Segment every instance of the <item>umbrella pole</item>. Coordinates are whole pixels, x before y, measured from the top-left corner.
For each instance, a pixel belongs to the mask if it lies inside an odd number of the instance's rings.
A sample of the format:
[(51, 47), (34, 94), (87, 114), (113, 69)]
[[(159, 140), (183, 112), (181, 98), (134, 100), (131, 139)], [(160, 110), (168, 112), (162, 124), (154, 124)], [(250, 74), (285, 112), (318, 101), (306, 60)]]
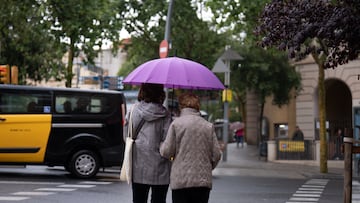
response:
[(170, 102), (172, 102), (171, 107), (172, 105), (171, 111), (171, 115), (173, 113), (174, 103), (174, 90), (173, 88), (171, 99), (172, 97), (172, 101)]

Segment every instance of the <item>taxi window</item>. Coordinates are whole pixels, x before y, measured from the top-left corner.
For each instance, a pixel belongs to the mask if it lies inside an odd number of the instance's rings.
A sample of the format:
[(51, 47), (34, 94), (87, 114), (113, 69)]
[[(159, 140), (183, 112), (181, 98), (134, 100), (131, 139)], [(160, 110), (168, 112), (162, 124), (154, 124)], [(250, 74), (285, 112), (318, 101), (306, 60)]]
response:
[(55, 98), (55, 110), (57, 113), (66, 114), (70, 113), (73, 114), (90, 114), (109, 113), (112, 109), (110, 105), (110, 98), (103, 95), (56, 95)]
[(51, 113), (51, 108), (50, 103), (51, 105), (50, 95), (45, 94), (29, 93), (10, 92), (0, 93), (0, 112), (3, 113), (30, 114), (28, 113), (33, 114)]

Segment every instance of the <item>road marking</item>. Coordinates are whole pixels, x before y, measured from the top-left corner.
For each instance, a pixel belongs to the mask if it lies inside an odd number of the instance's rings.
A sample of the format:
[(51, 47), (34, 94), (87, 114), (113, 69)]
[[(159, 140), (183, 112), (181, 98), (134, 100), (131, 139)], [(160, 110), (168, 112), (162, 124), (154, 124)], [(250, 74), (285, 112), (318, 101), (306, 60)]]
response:
[(49, 191), (62, 192), (66, 192), (78, 190), (74, 188), (39, 188), (35, 190), (38, 191)]
[(100, 182), (94, 181), (83, 181), (79, 183), (82, 184), (90, 184), (99, 185), (103, 185), (112, 184), (112, 182), (98, 181)]
[(316, 194), (320, 194), (323, 192), (321, 191), (317, 191), (303, 190), (299, 190), (295, 192), (297, 193), (295, 194), (305, 193)]
[(24, 200), (29, 199), (29, 197), (25, 197), (13, 196), (0, 196), (0, 201), (20, 201)]
[(291, 200), (286, 203), (293, 203), (293, 201), (295, 201), (302, 202), (302, 203), (306, 202), (308, 203), (310, 201), (314, 202), (318, 202), (319, 200), (319, 198), (295, 198), (293, 197), (289, 199)]
[(307, 193), (301, 194), (296, 193), (292, 195), (294, 196), (292, 197), (320, 197), (320, 194), (311, 194)]
[(352, 181), (352, 203), (360, 203), (360, 182), (358, 181)]
[(70, 187), (71, 188), (91, 188), (96, 186), (94, 185), (85, 185), (77, 184), (79, 185), (73, 184), (62, 184), (64, 185), (60, 185), (56, 187), (66, 188)]
[(307, 202), (301, 201), (290, 201), (292, 202), (287, 201), (286, 203), (317, 203), (317, 201), (305, 201)]
[(37, 196), (43, 196), (47, 195), (56, 194), (53, 192), (16, 192), (11, 194), (16, 195), (22, 195)]
[(29, 184), (36, 185), (57, 185), (64, 184), (66, 183), (60, 182), (46, 182), (30, 181), (0, 181), (0, 184), (24, 184), (31, 185)]
[(111, 184), (114, 182), (106, 181), (82, 181), (78, 183), (80, 184), (68, 184), (61, 182), (43, 182), (33, 181), (29, 182), (25, 181), (0, 181), (0, 184), (13, 184), (34, 185), (54, 185), (57, 187), (51, 188), (38, 188), (33, 190), (35, 191), (24, 191), (11, 193), (10, 195), (14, 195), (12, 196), (0, 196), (0, 201), (6, 201), (4, 202), (15, 201), (20, 201), (24, 200), (29, 199), (36, 196), (43, 196), (55, 194), (58, 192), (69, 192), (77, 190), (79, 188), (92, 188), (97, 186), (98, 185), (106, 185)]
[(329, 180), (327, 179), (313, 179), (309, 180), (299, 188), (298, 189), (286, 203), (317, 203), (320, 199), (323, 192)]
[(306, 188), (323, 188), (326, 186), (322, 185), (304, 185), (301, 187)]
[(310, 191), (321, 191), (321, 192), (325, 189), (321, 188), (300, 188), (297, 190)]

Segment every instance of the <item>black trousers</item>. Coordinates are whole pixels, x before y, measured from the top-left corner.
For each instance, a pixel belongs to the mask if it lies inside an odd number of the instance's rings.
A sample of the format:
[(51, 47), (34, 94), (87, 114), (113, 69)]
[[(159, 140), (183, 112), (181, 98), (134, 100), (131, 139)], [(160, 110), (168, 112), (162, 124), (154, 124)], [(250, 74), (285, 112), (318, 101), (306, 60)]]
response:
[(172, 197), (173, 203), (208, 203), (210, 191), (210, 188), (204, 187), (194, 187), (192, 188), (188, 188), (172, 190)]
[(151, 203), (166, 203), (166, 198), (169, 185), (151, 185), (135, 183), (132, 183), (133, 201), (133, 203), (147, 203), (150, 187), (151, 189)]

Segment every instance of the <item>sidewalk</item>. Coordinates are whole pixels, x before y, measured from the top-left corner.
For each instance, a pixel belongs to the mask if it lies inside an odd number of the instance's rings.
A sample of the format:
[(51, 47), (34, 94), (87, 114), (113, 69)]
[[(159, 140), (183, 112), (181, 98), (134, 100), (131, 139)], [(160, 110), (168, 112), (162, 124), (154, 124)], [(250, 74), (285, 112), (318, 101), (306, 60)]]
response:
[(212, 175), (245, 176), (270, 177), (297, 178), (301, 179), (306, 178), (342, 178), (344, 170), (342, 167), (344, 162), (338, 160), (337, 163), (328, 163), (328, 173), (320, 173), (320, 167), (304, 162), (283, 163), (277, 162), (268, 162), (265, 157), (259, 157), (259, 150), (257, 146), (245, 144), (243, 148), (236, 148), (236, 143), (229, 143), (227, 146), (227, 160), (225, 161), (222, 159), (214, 170)]

